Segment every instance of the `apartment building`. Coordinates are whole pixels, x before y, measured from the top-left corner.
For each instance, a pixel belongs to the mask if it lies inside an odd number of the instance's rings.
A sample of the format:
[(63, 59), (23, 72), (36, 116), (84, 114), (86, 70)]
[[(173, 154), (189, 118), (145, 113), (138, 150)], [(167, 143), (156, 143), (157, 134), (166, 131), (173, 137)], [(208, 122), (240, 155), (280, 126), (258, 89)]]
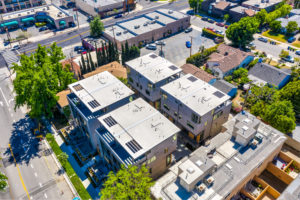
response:
[(0, 0), (0, 14), (2, 13), (6, 13), (20, 10), (25, 9), (26, 9), (38, 6), (44, 5), (46, 4), (45, 0)]
[(89, 140), (95, 149), (97, 145), (96, 142), (95, 133), (96, 129), (101, 125), (97, 119), (97, 118), (129, 102), (135, 92), (131, 90), (119, 80), (110, 73), (106, 71), (100, 73), (74, 83), (68, 86), (71, 92), (67, 97), (72, 115), (77, 127), (81, 130), (81, 132), (89, 138)]
[(172, 152), (176, 150), (177, 146), (177, 134), (180, 130), (159, 112), (145, 101), (141, 98), (139, 98), (113, 111), (98, 118), (98, 120), (101, 124), (101, 127), (97, 129), (97, 133), (99, 144), (100, 154), (109, 164), (111, 166), (111, 170), (117, 171), (122, 163), (126, 167), (129, 165), (136, 165), (138, 166), (144, 164), (147, 166), (152, 177), (156, 178), (165, 172), (172, 162)]
[(207, 138), (214, 136), (221, 131), (222, 126), (228, 119), (231, 107), (230, 97), (209, 84), (190, 74), (184, 76), (162, 87), (161, 88), (162, 97), (161, 100), (161, 109), (164, 114), (169, 117), (170, 120), (174, 122), (179, 126), (185, 129), (190, 140), (189, 142), (192, 146), (196, 147)]
[(176, 66), (164, 58), (160, 57), (153, 53), (148, 54), (127, 62), (125, 64), (128, 71), (128, 82), (139, 94), (141, 96), (146, 100), (153, 106), (155, 106), (158, 110), (160, 107), (160, 100), (161, 96), (160, 92), (160, 88), (164, 85), (175, 80), (181, 76), (182, 69)]
[(280, 194), (270, 185), (265, 181), (261, 175), (266, 168), (281, 154), (281, 149), (286, 139), (283, 133), (265, 124), (252, 115), (246, 112), (242, 112), (224, 124), (223, 131), (210, 140), (208, 145), (200, 147), (189, 156), (183, 159), (170, 168), (169, 172), (159, 179), (151, 189), (153, 195), (156, 199), (160, 198), (166, 200), (196, 199), (207, 200), (230, 200), (228, 199), (237, 200), (251, 199), (255, 200), (268, 199), (276, 199)]

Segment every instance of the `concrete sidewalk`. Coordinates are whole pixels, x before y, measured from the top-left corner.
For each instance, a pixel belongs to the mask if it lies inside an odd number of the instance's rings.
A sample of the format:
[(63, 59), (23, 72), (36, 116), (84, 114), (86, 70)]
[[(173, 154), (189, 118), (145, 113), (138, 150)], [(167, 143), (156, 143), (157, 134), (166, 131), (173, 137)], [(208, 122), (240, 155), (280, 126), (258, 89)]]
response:
[(300, 50), (300, 48), (298, 48), (294, 46), (291, 44), (282, 42), (268, 37), (264, 36), (260, 34), (254, 34), (254, 38), (257, 39), (261, 37), (262, 37), (275, 42), (280, 44), (276, 46), (279, 46), (287, 50), (289, 50), (286, 48), (291, 47), (297, 50)]

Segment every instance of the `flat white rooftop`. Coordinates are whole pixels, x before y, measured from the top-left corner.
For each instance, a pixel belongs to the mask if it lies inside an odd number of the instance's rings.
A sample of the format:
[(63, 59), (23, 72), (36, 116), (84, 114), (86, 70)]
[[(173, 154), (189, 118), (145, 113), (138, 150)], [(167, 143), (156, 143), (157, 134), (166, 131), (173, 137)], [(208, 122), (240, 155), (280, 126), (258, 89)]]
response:
[(95, 112), (104, 108), (121, 100), (134, 94), (135, 93), (114, 76), (110, 73), (106, 71), (100, 73), (82, 80), (74, 83), (68, 86), (75, 95), (89, 108), (91, 112)]
[(115, 4), (121, 3), (124, 1), (122, 0), (85, 0), (83, 1), (90, 5), (96, 8), (98, 7), (102, 7)]
[(136, 36), (127, 30), (117, 25), (114, 26), (112, 26), (105, 29), (106, 34), (107, 34), (113, 38), (114, 38), (119, 41), (125, 41), (131, 38), (135, 37)]
[(147, 79), (154, 84), (158, 82), (174, 75), (182, 71), (182, 69), (176, 66), (172, 63), (164, 58), (160, 57), (153, 53), (151, 53), (127, 62), (126, 63), (127, 66), (136, 71)]
[(188, 107), (196, 113), (202, 116), (214, 109), (225, 102), (230, 99), (230, 97), (214, 87), (207, 83), (190, 74), (184, 76), (161, 87), (161, 89), (167, 93), (180, 101), (180, 102)]
[[(100, 122), (118, 142), (130, 155), (131, 157), (135, 159), (142, 155), (151, 149), (165, 140), (173, 136), (180, 131), (180, 130), (163, 115), (141, 98), (139, 98), (109, 113), (98, 118)], [(134, 151), (132, 150), (132, 146), (134, 147)]]

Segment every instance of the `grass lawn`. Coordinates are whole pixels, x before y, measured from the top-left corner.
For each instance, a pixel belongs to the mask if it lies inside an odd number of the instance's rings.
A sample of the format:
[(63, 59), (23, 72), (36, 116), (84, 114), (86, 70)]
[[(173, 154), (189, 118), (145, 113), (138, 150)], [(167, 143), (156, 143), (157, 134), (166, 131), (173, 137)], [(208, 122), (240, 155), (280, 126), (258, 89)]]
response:
[(294, 46), (300, 48), (300, 41), (296, 40), (296, 41), (291, 44)]
[(288, 37), (285, 36), (285, 35), (277, 33), (273, 33), (273, 32), (269, 30), (267, 31), (262, 33), (263, 36), (268, 37), (281, 42), (285, 42), (283, 43), (287, 42)]
[(76, 173), (69, 162), (61, 162), (60, 159), (59, 155), (64, 152), (60, 149), (60, 148), (58, 144), (56, 142), (53, 135), (49, 133), (46, 136), (46, 138), (56, 156), (65, 170), (72, 183), (77, 191), (81, 199), (92, 199), (91, 197), (83, 185), (81, 181)]

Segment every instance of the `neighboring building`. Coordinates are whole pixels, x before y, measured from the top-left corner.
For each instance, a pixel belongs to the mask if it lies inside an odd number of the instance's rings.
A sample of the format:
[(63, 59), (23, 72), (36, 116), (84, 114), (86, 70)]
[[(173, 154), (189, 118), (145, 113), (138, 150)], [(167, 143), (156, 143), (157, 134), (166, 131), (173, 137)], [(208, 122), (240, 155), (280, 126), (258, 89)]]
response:
[(20, 1), (14, 0), (0, 0), (0, 14), (5, 13), (22, 10), (25, 9), (33, 8), (39, 6), (47, 4), (45, 0), (24, 0)]
[(224, 93), (228, 95), (232, 98), (235, 97), (235, 96), (237, 92), (237, 87), (230, 83), (224, 80), (218, 80), (213, 84), (212, 84), (213, 86)]
[(300, 199), (300, 177), (298, 174), (298, 177), (285, 189), (283, 193), (282, 192), (278, 199), (276, 200), (295, 200)]
[(220, 2), (212, 3), (209, 10), (208, 9), (208, 13), (209, 13), (216, 16), (221, 17), (225, 16), (224, 15), (228, 13), (229, 9), (235, 6), (236, 6), (236, 4), (226, 1), (218, 1)]
[(177, 134), (180, 130), (159, 112), (142, 99), (139, 98), (99, 118), (98, 119), (102, 126), (97, 131), (97, 135), (99, 142), (100, 155), (110, 164), (111, 170), (115, 171), (119, 170), (121, 163), (126, 167), (130, 165), (139, 165), (146, 164), (152, 177), (156, 178), (165, 172), (172, 162), (172, 153), (177, 149)]
[(101, 17), (105, 17), (113, 15), (134, 9), (135, 5), (135, 1), (133, 0), (84, 0), (75, 0), (76, 7), (78, 8), (89, 15), (95, 16), (100, 15)]
[(102, 48), (106, 49), (108, 43), (106, 39), (101, 37), (102, 38), (95, 38), (88, 36), (86, 37), (85, 37), (81, 39), (82, 45), (85, 49), (92, 51), (95, 51), (97, 47), (97, 50), (102, 51)]
[(237, 48), (232, 47), (225, 44), (220, 44), (218, 47), (218, 51), (211, 54), (209, 59), (207, 62), (206, 66), (210, 69), (211, 69), (214, 75), (220, 78), (224, 78), (226, 76), (230, 75), (237, 69), (243, 67), (245, 67), (253, 60), (254, 56), (251, 52), (246, 52), (241, 50)]
[(89, 77), (105, 71), (107, 71), (109, 72), (113, 75), (118, 78), (122, 78), (127, 79), (127, 72), (126, 68), (122, 66), (119, 62), (115, 61), (112, 62), (105, 65), (100, 66), (95, 70), (86, 74), (83, 75), (84, 78), (88, 78)]
[[(242, 112), (226, 123), (223, 127), (223, 131), (210, 140), (210, 142), (194, 151), (188, 158), (184, 158), (171, 167), (168, 173), (156, 181), (156, 183), (151, 189), (152, 194), (156, 199), (171, 200), (195, 199), (208, 200), (220, 200), (263, 199), (276, 199), (280, 194), (273, 186), (283, 182), (277, 179), (284, 180), (283, 176), (287, 177), (286, 173), (278, 167), (273, 164), (272, 161), (276, 164), (282, 162), (276, 157), (286, 155), (280, 151), (286, 139), (284, 134), (260, 121), (254, 116), (246, 112)], [(257, 192), (260, 183), (261, 191)]]
[(192, 64), (185, 64), (180, 68), (182, 69), (184, 74), (191, 74), (200, 79), (212, 85), (216, 80), (216, 77), (199, 68)]
[[(284, 32), (286, 32), (286, 28), (285, 28), (288, 24), (290, 21), (295, 21), (298, 25), (299, 28), (300, 24), (300, 15), (292, 15), (291, 17), (287, 18), (280, 18), (276, 20), (281, 22), (282, 30)], [(294, 34), (295, 34), (300, 31), (296, 30)]]
[(162, 87), (161, 88), (162, 97), (161, 100), (161, 111), (168, 116), (170, 120), (174, 122), (179, 126), (185, 129), (190, 140), (188, 141), (191, 146), (196, 147), (207, 138), (214, 136), (221, 131), (222, 124), (226, 122), (230, 113), (231, 105), (230, 97), (209, 84), (201, 80), (190, 74), (184, 76)]
[(67, 90), (64, 90), (56, 94), (56, 96), (60, 97), (59, 98), (57, 102), (57, 107), (61, 114), (64, 114), (64, 109), (69, 105), (68, 101), (67, 96), (68, 95), (70, 94), (70, 90), (69, 89), (65, 89)]
[(241, 18), (246, 17), (250, 17), (254, 16), (256, 12), (254, 11), (256, 10), (249, 9), (245, 7), (239, 6), (232, 8), (229, 10), (229, 14), (231, 18), (231, 20), (236, 22), (240, 20)]
[(128, 71), (128, 83), (153, 106), (155, 106), (158, 110), (160, 107), (160, 99), (161, 97), (160, 88), (164, 85), (180, 77), (182, 70), (178, 67), (164, 58), (160, 57), (153, 53), (151, 53), (132, 60), (125, 63), (126, 67)]
[(118, 22), (114, 25), (106, 28), (103, 35), (111, 41), (116, 41), (119, 49), (121, 48), (121, 44), (123, 44), (127, 41), (130, 46), (134, 45), (138, 46), (149, 43), (168, 36), (178, 32), (182, 31), (190, 26), (190, 15), (187, 15), (180, 12), (166, 9), (160, 9), (155, 11), (129, 19)]
[(290, 81), (291, 75), (291, 74), (284, 71), (273, 66), (269, 65), (265, 63), (258, 63), (250, 69), (248, 73), (248, 78), (253, 81), (253, 83), (259, 86), (264, 85), (274, 86), (276, 88), (280, 89), (284, 86)]
[(274, 10), (276, 6), (277, 5), (283, 1), (281, 0), (247, 0), (242, 3), (242, 6), (251, 9), (258, 11), (264, 9), (268, 12), (270, 12)]
[(292, 9), (289, 14), (290, 17), (296, 15), (300, 15), (300, 9)]
[(215, 0), (203, 0), (203, 2), (201, 4), (201, 9), (206, 12), (211, 8), (211, 4), (215, 3), (217, 1)]
[(4, 28), (12, 29), (17, 28), (20, 26), (28, 26), (32, 25), (36, 22), (45, 22), (57, 29), (61, 29), (71, 27), (74, 25), (74, 20), (72, 15), (71, 15), (66, 11), (52, 4), (51, 5), (47, 5), (38, 7), (34, 7), (34, 8), (17, 11), (10, 13), (2, 14), (2, 20), (0, 26), (1, 29), (4, 30)]
[(73, 118), (78, 127), (88, 138), (94, 148), (96, 148), (96, 142), (95, 133), (96, 129), (100, 126), (99, 122), (97, 118), (119, 107), (124, 105), (129, 102), (135, 92), (131, 90), (109, 72), (105, 71), (74, 83), (68, 86), (71, 91), (70, 95), (67, 95), (69, 103)]

